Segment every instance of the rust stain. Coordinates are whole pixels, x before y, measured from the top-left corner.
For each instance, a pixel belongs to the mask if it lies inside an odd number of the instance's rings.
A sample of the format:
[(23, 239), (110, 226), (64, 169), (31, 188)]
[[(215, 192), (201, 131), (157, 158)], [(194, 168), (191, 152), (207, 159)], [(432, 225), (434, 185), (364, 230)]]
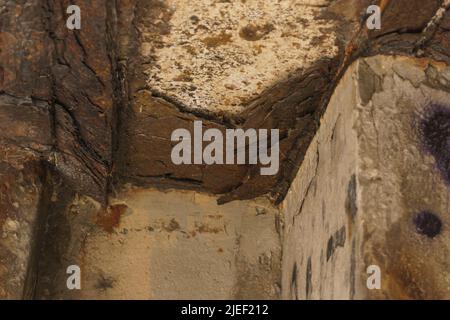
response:
[(119, 204), (115, 205), (108, 206), (105, 210), (104, 208), (100, 209), (97, 215), (97, 219), (96, 224), (104, 229), (106, 232), (111, 233), (115, 230), (113, 229), (120, 225), (121, 216), (125, 213), (128, 208), (125, 204)]
[(389, 4), (390, 0), (381, 0), (380, 3), (380, 7), (382, 12), (384, 12), (386, 8)]
[(180, 225), (179, 224), (175, 219), (171, 219), (170, 223), (168, 225), (164, 224), (163, 226), (164, 230), (168, 232), (172, 232), (180, 229)]

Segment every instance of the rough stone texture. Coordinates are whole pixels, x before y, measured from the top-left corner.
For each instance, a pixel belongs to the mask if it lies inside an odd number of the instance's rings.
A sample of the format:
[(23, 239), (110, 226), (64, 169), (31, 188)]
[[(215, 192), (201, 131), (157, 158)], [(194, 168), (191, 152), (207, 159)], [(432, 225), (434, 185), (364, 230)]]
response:
[[(303, 160), (307, 149), (319, 126), (328, 124), (322, 118), (337, 84), (351, 63), (360, 57), (381, 54), (426, 57), (449, 65), (450, 24), (449, 2), (436, 0), (383, 0), (289, 1), (289, 7), (299, 8), (289, 12), (284, 6), (260, 1), (194, 1), (187, 5), (177, 0), (51, 1), (38, 0), (20, 1), (0, 0), (0, 99), (1, 185), (5, 196), (1, 198), (0, 219), (7, 230), (6, 239), (1, 241), (0, 292), (6, 297), (47, 298), (64, 296), (65, 267), (82, 247), (86, 233), (92, 228), (114, 229), (121, 208), (107, 202), (128, 182), (146, 189), (173, 187), (220, 194), (219, 203), (267, 195), (276, 205), (283, 200)], [(193, 120), (202, 120), (207, 128), (280, 128), (280, 172), (275, 176), (260, 176), (258, 166), (174, 166), (170, 160), (170, 133), (177, 128), (192, 128)], [(419, 98), (423, 82), (436, 89), (438, 96), (448, 91), (448, 75), (438, 63), (430, 64), (419, 73), (411, 62), (389, 66), (401, 79), (408, 79)], [(384, 89), (375, 66), (361, 65), (360, 98), (365, 104), (373, 103), (373, 93)], [(391, 270), (392, 296), (404, 289), (404, 296), (415, 296), (401, 285), (413, 278), (422, 292), (418, 297), (426, 297), (429, 287), (414, 278), (424, 265), (418, 263), (414, 270)], [(344, 250), (348, 258), (349, 229), (341, 229), (343, 218), (339, 215), (330, 220), (329, 256)], [(318, 297), (315, 268), (317, 256), (312, 256), (291, 269), (299, 272), (305, 265), (305, 294), (309, 297)], [(365, 29), (364, 10), (371, 2), (380, 4), (384, 12), (381, 31), (369, 32)], [(435, 137), (432, 129), (430, 137), (422, 141), (423, 152), (435, 159), (437, 171), (445, 178), (449, 157), (428, 145)], [(70, 31), (65, 28), (65, 8), (70, 4), (79, 4), (82, 10), (82, 30)], [(246, 298), (253, 285), (238, 290), (227, 282), (227, 294)], [(442, 232), (446, 231), (446, 222), (437, 208), (421, 209), (410, 218), (431, 211), (443, 220)], [(426, 221), (414, 227), (424, 235), (434, 232)], [(11, 287), (4, 279), (17, 270), (16, 280)], [(343, 297), (348, 291), (344, 284), (334, 295)], [(108, 288), (111, 282), (106, 274), (99, 283)], [(265, 281), (264, 293), (272, 297), (274, 292)], [(336, 206), (344, 200), (344, 193), (337, 191)], [(430, 132), (429, 127), (419, 122), (418, 127), (422, 133)], [(407, 260), (414, 255), (405, 247), (401, 247)], [(354, 184), (362, 190), (361, 177), (355, 177)], [(68, 213), (77, 211), (78, 201), (83, 208), (77, 216)], [(184, 15), (198, 9), (197, 18)], [(437, 286), (436, 293), (445, 296), (445, 290)], [(355, 279), (355, 297), (359, 295), (357, 277)], [(12, 232), (17, 221), (21, 231)], [(433, 119), (433, 114), (424, 114), (424, 119)], [(244, 72), (254, 78), (242, 79)], [(345, 279), (336, 276), (336, 281), (343, 283)], [(438, 235), (429, 241), (439, 240), (443, 235)], [(372, 222), (383, 229), (383, 223)]]
[[(83, 32), (69, 31), (65, 25), (68, 1), (0, 1), (1, 13), (0, 41), (3, 47), (0, 53), (1, 66), (0, 91), (2, 102), (2, 127), (10, 124), (7, 119), (13, 119), (32, 126), (27, 133), (3, 132), (8, 139), (24, 139), (33, 140), (34, 145), (26, 145), (37, 149), (61, 172), (71, 178), (73, 185), (103, 201), (108, 187), (108, 178), (112, 163), (113, 134), (115, 123), (114, 104), (116, 100), (113, 92), (116, 60), (113, 48), (114, 28), (110, 23), (114, 20), (114, 7), (107, 5), (107, 1), (77, 1), (83, 12)], [(20, 130), (19, 126), (7, 129)]]
[(112, 161), (113, 103), (114, 105), (112, 70), (115, 57), (110, 55), (107, 16), (112, 15), (105, 1), (78, 1), (84, 12), (83, 33), (69, 32), (65, 26), (65, 10), (69, 1), (0, 1), (0, 130), (2, 160), (0, 185), (2, 189), (1, 205), (0, 209), (2, 237), (0, 241), (0, 298), (34, 298), (40, 248), (43, 241), (53, 183), (51, 176), (54, 171), (66, 176), (64, 188), (73, 188), (89, 194), (104, 203)]
[[(83, 12), (83, 30), (73, 32), (66, 29), (64, 9), (68, 1), (48, 2), (35, 0), (27, 3), (2, 1), (2, 38), (1, 93), (19, 99), (32, 99), (31, 105), (41, 104), (48, 109), (51, 126), (41, 131), (52, 139), (41, 144), (52, 150), (44, 153), (46, 158), (73, 181), (74, 186), (102, 201), (106, 202), (112, 172), (117, 182), (133, 181), (147, 185), (175, 186), (225, 194), (219, 201), (223, 202), (269, 194), (277, 203), (282, 200), (301, 162), (335, 85), (351, 61), (363, 54), (373, 55), (380, 52), (430, 56), (447, 62), (448, 14), (436, 15), (443, 1), (380, 1), (384, 11), (382, 32), (367, 32), (361, 14), (371, 1), (340, 0), (336, 1), (291, 1), (287, 7), (283, 4), (269, 4), (263, 1), (229, 1), (193, 2), (187, 5), (179, 1), (148, 1), (78, 2)], [(256, 166), (175, 167), (171, 164), (167, 150), (168, 133), (179, 127), (190, 127), (194, 119), (205, 120), (207, 127), (228, 128), (277, 128), (281, 130), (281, 168), (277, 176), (261, 177)], [(245, 81), (249, 87), (232, 90), (224, 87), (244, 74), (255, 76)], [(184, 91), (187, 78), (172, 74), (178, 68), (182, 74), (191, 67), (193, 86)], [(254, 54), (254, 45), (261, 46), (261, 53)], [(209, 79), (209, 69), (219, 72)], [(401, 11), (404, 7), (410, 8), (407, 15)], [(171, 115), (162, 117), (161, 110)], [(25, 52), (20, 58), (15, 52)], [(176, 68), (170, 68), (172, 61)]]
[[(178, 1), (120, 2), (118, 9), (121, 58), (128, 103), (121, 115), (121, 139), (117, 160), (116, 176), (119, 183), (130, 182), (146, 185), (174, 186), (224, 194), (219, 201), (223, 203), (237, 199), (249, 199), (269, 193), (276, 202), (283, 197), (297, 163), (302, 157), (316, 127), (314, 116), (317, 106), (331, 79), (330, 70), (337, 67), (338, 52), (334, 32), (337, 28), (336, 20), (327, 18), (327, 22), (320, 17), (325, 2), (291, 1), (290, 5), (299, 8), (293, 16), (284, 5), (255, 1), (245, 2), (199, 1), (186, 5)], [(260, 176), (258, 165), (174, 166), (170, 159), (170, 133), (177, 128), (191, 129), (194, 120), (202, 120), (207, 128), (276, 128), (281, 130), (281, 168), (276, 176)], [(231, 87), (228, 82), (240, 82), (243, 74), (249, 75), (246, 88)], [(198, 20), (187, 12), (196, 11)], [(258, 30), (265, 25), (272, 26)], [(188, 68), (190, 76), (185, 76)], [(146, 152), (150, 148), (156, 152)]]
[(41, 196), (49, 191), (45, 168), (38, 162), (30, 160), (17, 167), (4, 161), (0, 162), (0, 287), (0, 299), (20, 299), (28, 294), (28, 288), (33, 286), (33, 275), (28, 271), (35, 262), (35, 258), (29, 254), (35, 250), (35, 241), (41, 230), (37, 230), (40, 210), (45, 204), (46, 198)]
[(143, 58), (152, 62), (146, 71), (149, 86), (153, 91), (161, 92), (189, 108), (205, 109), (216, 112), (223, 111), (234, 113), (241, 111), (253, 100), (259, 97), (263, 92), (291, 74), (300, 73), (320, 58), (333, 58), (336, 54), (334, 21), (328, 20), (316, 21), (321, 9), (312, 5), (315, 1), (306, 4), (302, 1), (269, 2), (256, 0), (242, 1), (234, 1), (196, 0), (188, 2), (181, 0), (169, 0), (164, 2), (164, 15), (153, 24), (164, 23), (167, 27), (161, 29), (155, 46), (155, 36), (147, 27), (141, 30), (144, 41), (140, 44)]
[[(274, 209), (267, 200), (235, 202), (218, 207), (215, 197), (194, 192), (172, 191), (163, 192), (152, 189), (142, 189), (129, 186), (110, 201), (111, 205), (105, 211), (99, 203), (89, 198), (76, 196), (57, 212), (52, 214), (50, 227), (54, 235), (42, 249), (39, 279), (36, 290), (36, 298), (123, 299), (277, 299), (280, 293), (281, 259), (281, 222), (278, 210)], [(82, 290), (69, 291), (66, 287), (66, 268), (73, 264), (80, 265), (82, 272)], [(61, 238), (64, 233), (70, 235), (66, 242), (55, 244), (52, 240)]]
[(114, 31), (108, 21), (114, 21), (114, 13), (107, 1), (76, 1), (84, 9), (83, 32), (71, 32), (65, 26), (67, 1), (0, 1), (0, 93), (1, 191), (0, 224), (3, 237), (0, 241), (0, 298), (32, 298), (34, 294), (36, 258), (44, 228), (53, 182), (51, 176), (55, 172), (66, 177), (65, 186), (88, 194), (105, 203), (112, 160), (115, 97), (113, 93), (115, 55), (111, 50)]
[[(354, 299), (377, 298), (400, 299), (446, 299), (450, 298), (448, 263), (449, 238), (448, 229), (449, 217), (448, 204), (450, 193), (445, 170), (440, 166), (439, 159), (424, 144), (424, 134), (431, 134), (435, 145), (445, 158), (448, 153), (448, 123), (440, 126), (429, 113), (450, 109), (450, 87), (445, 79), (450, 69), (444, 64), (429, 59), (377, 56), (354, 63), (337, 87), (322, 121), (322, 126), (310, 146), (302, 166), (283, 204), (286, 225), (283, 252), (282, 298), (311, 299)], [(377, 264), (381, 269), (382, 290), (367, 290), (366, 285), (366, 267)], [(429, 217), (422, 212), (432, 213), (441, 228), (418, 221), (417, 216)]]
[(51, 68), (53, 85), (53, 98), (56, 143), (55, 147), (58, 151), (54, 156), (54, 162), (59, 171), (63, 172), (76, 181), (75, 186), (82, 180), (83, 193), (87, 191), (101, 201), (105, 202), (112, 163), (113, 135), (116, 127), (115, 96), (114, 90), (116, 85), (114, 29), (115, 9), (108, 1), (77, 1), (83, 13), (83, 23), (82, 32), (73, 32), (68, 30), (64, 23), (67, 15), (63, 14), (70, 2), (62, 1), (49, 7), (51, 36), (54, 61)]
[[(243, 4), (239, 1), (225, 2), (193, 2), (188, 7), (176, 1), (153, 1), (150, 10), (147, 2), (124, 3), (119, 9), (119, 21), (125, 21), (120, 25), (121, 42), (123, 63), (129, 107), (122, 113), (122, 142), (119, 149), (116, 175), (119, 180), (147, 185), (176, 186), (223, 194), (219, 201), (224, 202), (267, 194), (278, 204), (283, 199), (296, 173), (336, 84), (351, 62), (363, 55), (374, 55), (380, 53), (425, 56), (448, 62), (446, 54), (448, 12), (442, 16), (439, 10), (444, 1), (379, 1), (384, 13), (382, 31), (368, 31), (365, 25), (364, 12), (368, 5), (377, 2), (341, 0), (327, 3), (292, 1), (307, 18), (296, 20), (297, 27), (291, 23), (292, 17), (284, 14), (282, 6), (266, 4), (256, 1)], [(169, 133), (178, 128), (190, 128), (194, 120), (206, 121), (205, 127), (230, 128), (278, 128), (281, 133), (281, 165), (277, 176), (260, 177), (258, 166), (172, 166), (167, 152)], [(271, 12), (258, 17), (262, 24), (272, 23), (276, 28), (255, 41), (248, 41), (239, 36), (239, 31), (260, 7), (271, 8), (273, 12), (280, 12), (276, 21), (271, 22)], [(244, 62), (236, 58), (230, 68), (223, 70), (234, 54), (249, 56), (255, 42), (269, 47), (281, 39), (293, 49), (269, 60), (263, 52)], [(230, 75), (251, 74), (254, 67), (263, 71), (261, 75), (248, 81), (248, 89), (261, 81), (261, 89), (251, 90), (246, 96), (239, 85), (235, 90), (224, 88)], [(300, 23), (308, 24), (307, 32), (301, 34), (302, 47), (298, 48), (289, 41), (291, 32), (297, 32)], [(268, 75), (275, 69), (285, 70), (284, 59), (293, 55), (304, 57), (286, 63), (294, 65), (288, 74), (281, 72), (275, 81)], [(239, 22), (223, 10), (229, 6), (243, 17)], [(206, 14), (192, 16), (186, 13), (201, 7)], [(331, 45), (326, 51), (311, 51), (311, 47), (325, 47)], [(171, 110), (167, 117), (161, 116), (161, 110)], [(316, 24), (322, 25), (325, 20), (327, 29), (315, 28)], [(158, 146), (153, 153), (145, 152), (152, 146)], [(219, 17), (211, 25), (209, 16)], [(404, 14), (404, 7), (411, 8)], [(214, 73), (207, 71), (214, 66)], [(261, 61), (267, 62), (261, 69)], [(323, 32), (317, 37), (316, 30)], [(208, 29), (201, 28), (202, 22)], [(241, 102), (233, 102), (238, 97)]]

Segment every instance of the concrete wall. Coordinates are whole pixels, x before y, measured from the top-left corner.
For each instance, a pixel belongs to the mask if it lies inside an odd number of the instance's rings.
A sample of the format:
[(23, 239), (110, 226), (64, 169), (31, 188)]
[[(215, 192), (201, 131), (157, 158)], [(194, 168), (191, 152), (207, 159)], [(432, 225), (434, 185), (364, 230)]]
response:
[[(59, 243), (60, 250), (51, 249), (55, 244), (48, 244), (50, 249), (42, 253), (42, 270), (37, 288), (37, 298), (122, 299), (275, 299), (280, 295), (281, 258), (281, 223), (279, 212), (265, 200), (233, 202), (222, 206), (217, 205), (215, 197), (191, 191), (162, 191), (127, 187), (111, 200), (111, 205), (106, 211), (90, 198), (76, 197), (54, 215), (65, 217), (64, 221), (54, 220), (54, 239), (62, 239), (63, 232), (68, 240), (64, 243)], [(82, 274), (82, 290), (69, 291), (66, 286), (66, 268), (73, 264), (80, 266)]]
[[(338, 85), (298, 174), (280, 208), (276, 208), (265, 198), (217, 205), (217, 197), (196, 191), (162, 190), (126, 185), (112, 193), (107, 209), (92, 198), (81, 195), (67, 186), (64, 176), (53, 175), (54, 191), (45, 191), (45, 174), (31, 173), (37, 177), (27, 181), (36, 188), (27, 192), (33, 196), (17, 202), (9, 200), (4, 203), (21, 208), (30, 216), (24, 218), (8, 216), (2, 220), (3, 236), (1, 249), (14, 250), (15, 262), (2, 261), (3, 265), (21, 268), (4, 270), (0, 275), (9, 278), (17, 270), (17, 286), (1, 288), (4, 297), (21, 297), (28, 286), (34, 289), (31, 297), (42, 299), (56, 298), (99, 299), (188, 299), (267, 298), (302, 299), (429, 298), (450, 298), (448, 265), (449, 183), (449, 134), (450, 68), (431, 60), (378, 56), (357, 61), (349, 69)], [(46, 199), (45, 237), (37, 238), (35, 251), (30, 246), (34, 225), (43, 226), (35, 221), (42, 198)], [(76, 264), (81, 267), (82, 289), (70, 291), (66, 288), (67, 266)], [(377, 264), (381, 271), (381, 290), (368, 290), (366, 267)], [(17, 223), (24, 223), (20, 237), (14, 230)], [(27, 270), (32, 270), (33, 278), (27, 280)]]
[[(403, 299), (416, 298), (450, 298), (450, 275), (448, 270), (449, 236), (448, 230), (449, 216), (449, 122), (450, 104), (449, 67), (429, 60), (398, 57), (379, 56), (360, 60), (351, 66), (335, 91), (322, 122), (321, 128), (309, 148), (304, 162), (282, 206), (286, 222), (283, 252), (282, 298), (306, 299), (333, 298), (344, 299), (379, 298)], [(367, 290), (366, 283), (368, 276), (366, 270), (369, 265), (378, 265), (381, 271), (381, 290)]]
[[(379, 1), (384, 10), (382, 30), (366, 31), (361, 14), (372, 0), (215, 1), (147, 0), (125, 1), (77, 1), (83, 12), (83, 29), (72, 33), (65, 26), (67, 1), (53, 2), (0, 0), (1, 41), (0, 69), (0, 298), (279, 298), (315, 298), (449, 298), (448, 251), (448, 189), (450, 179), (449, 112), (450, 72), (446, 65), (424, 59), (379, 57), (357, 61), (334, 89), (349, 63), (362, 54), (399, 53), (431, 57), (448, 63), (450, 15), (439, 0), (409, 0)], [(170, 159), (170, 133), (176, 128), (191, 128), (194, 120), (203, 120), (207, 128), (280, 128), (280, 171), (276, 176), (262, 177), (255, 166), (175, 166)], [(382, 269), (382, 290), (367, 291), (365, 267), (374, 264)], [(68, 291), (66, 267), (77, 263), (82, 271), (82, 291)], [(259, 196), (267, 196), (277, 205), (291, 188), (280, 210)], [(322, 112), (327, 109), (312, 145)], [(219, 199), (206, 193), (223, 194)]]
[[(446, 145), (439, 142), (448, 138), (448, 123), (445, 119), (448, 101), (449, 68), (430, 60), (379, 56), (356, 61), (344, 76), (334, 94), (300, 170), (281, 208), (282, 216), (261, 198), (256, 201), (237, 201), (221, 206), (214, 204), (217, 198), (196, 192), (169, 191), (165, 192), (149, 189), (125, 188), (112, 199), (112, 206), (104, 214), (91, 200), (83, 199), (69, 206), (75, 212), (90, 212), (86, 208), (91, 206), (93, 225), (84, 238), (75, 232), (73, 237), (84, 239), (82, 244), (66, 256), (84, 266), (83, 289), (73, 297), (85, 298), (277, 298), (281, 273), (282, 298), (289, 299), (440, 298), (449, 298), (447, 265), (448, 237), (448, 202), (449, 196)], [(368, 265), (378, 265), (381, 271), (381, 290), (367, 290)], [(441, 230), (436, 230), (434, 220), (426, 212), (434, 214), (442, 224)], [(279, 266), (280, 238), (283, 243), (282, 270)], [(67, 296), (67, 289), (63, 288), (56, 295)], [(434, 123), (436, 111), (443, 122)]]

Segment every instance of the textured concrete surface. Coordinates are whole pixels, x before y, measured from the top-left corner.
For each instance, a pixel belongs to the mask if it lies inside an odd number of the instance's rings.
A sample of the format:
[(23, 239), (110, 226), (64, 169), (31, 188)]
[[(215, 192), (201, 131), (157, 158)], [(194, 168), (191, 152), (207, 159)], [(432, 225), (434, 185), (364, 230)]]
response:
[[(286, 226), (283, 250), (283, 298), (315, 299), (324, 298), (354, 299), (375, 298), (404, 299), (442, 299), (450, 297), (450, 277), (448, 269), (449, 232), (448, 234), (450, 192), (448, 182), (449, 123), (448, 119), (450, 96), (448, 76), (450, 69), (444, 64), (429, 60), (398, 57), (377, 56), (354, 63), (338, 86), (322, 121), (322, 125), (307, 153), (304, 163), (283, 204)], [(368, 290), (366, 286), (366, 267), (377, 264), (381, 270), (381, 290)]]
[(350, 70), (341, 81), (332, 98), (319, 130), (308, 150), (303, 163), (282, 204), (282, 210), (285, 220), (283, 251), (282, 299), (339, 299), (350, 298), (352, 259), (352, 239), (350, 235), (355, 232), (351, 215), (346, 209), (346, 201), (348, 194), (348, 188), (356, 168), (357, 137), (353, 129), (353, 114), (357, 101), (356, 91), (353, 76), (353, 70)]
[[(281, 220), (278, 210), (274, 209), (267, 200), (233, 202), (223, 206), (217, 206), (215, 197), (191, 191), (162, 191), (130, 187), (123, 190), (114, 198), (106, 211), (96, 202), (89, 198), (75, 197), (56, 216), (64, 216), (65, 228), (60, 218), (51, 226), (52, 232), (71, 234), (67, 242), (58, 244), (58, 254), (49, 254), (55, 244), (49, 242), (41, 257), (42, 261), (36, 298), (122, 299), (277, 299), (280, 294), (281, 258)], [(66, 287), (66, 268), (73, 264), (79, 265), (82, 271), (82, 290), (69, 291)], [(56, 239), (63, 235), (55, 234)]]
[[(337, 19), (321, 17), (326, 8), (299, 1), (272, 3), (264, 1), (195, 1), (187, 3), (182, 1), (138, 1), (118, 3), (119, 37), (118, 43), (127, 99), (121, 114), (121, 134), (115, 170), (116, 180), (151, 186), (180, 187), (221, 194), (225, 194), (221, 202), (237, 199), (249, 199), (271, 192), (276, 199), (282, 191), (278, 191), (281, 180), (292, 170), (290, 162), (303, 153), (315, 127), (314, 114), (316, 104), (329, 83), (330, 64), (339, 58), (335, 35)], [(171, 132), (179, 128), (191, 129), (194, 120), (202, 120), (206, 128), (216, 128), (223, 131), (228, 128), (276, 128), (281, 130), (281, 169), (277, 175), (260, 177), (258, 165), (223, 166), (219, 165), (207, 166), (201, 165), (175, 166), (169, 157), (172, 144), (170, 140)]]
[[(316, 137), (321, 146), (312, 145), (305, 166), (325, 172), (334, 179), (317, 178), (310, 180), (314, 173), (304, 169), (294, 185), (283, 207), (289, 224), (285, 245), (293, 254), (284, 259), (284, 297), (403, 297), (410, 298), (447, 297), (447, 262), (444, 258), (447, 250), (444, 182), (448, 180), (447, 126), (448, 74), (443, 64), (450, 64), (450, 15), (447, 0), (376, 0), (384, 8), (382, 31), (366, 31), (362, 12), (372, 0), (298, 1), (201, 1), (149, 0), (73, 1), (82, 8), (82, 30), (69, 32), (65, 27), (67, 1), (0, 1), (0, 189), (0, 296), (10, 298), (76, 297), (65, 289), (66, 267), (74, 261), (85, 262), (93, 278), (84, 279), (86, 297), (119, 297), (118, 288), (125, 288), (123, 277), (129, 277), (133, 287), (127, 294), (132, 295), (139, 281), (136, 275), (125, 274), (127, 251), (119, 250), (115, 241), (126, 241), (119, 232), (121, 224), (142, 230), (147, 203), (137, 196), (142, 193), (157, 201), (167, 194), (152, 187), (186, 189), (223, 195), (218, 199), (207, 195), (207, 204), (192, 204), (191, 198), (171, 190), (170, 196), (179, 197), (180, 207), (233, 211), (229, 225), (243, 234), (256, 232), (236, 216), (256, 206), (252, 200), (215, 207), (214, 202), (224, 203), (266, 195), (275, 204), (282, 202), (305, 157), (305, 153), (320, 124), (324, 131)], [(202, 120), (207, 128), (280, 128), (280, 170), (277, 176), (261, 177), (256, 166), (175, 166), (171, 165), (169, 135), (174, 129), (191, 127), (194, 120)], [(258, 284), (265, 297), (277, 297), (278, 274), (269, 272), (267, 259), (261, 256), (259, 267), (247, 269), (257, 259), (242, 248), (244, 262), (233, 262), (230, 271), (195, 268), (224, 286), (221, 296), (250, 297)], [(204, 247), (223, 233), (186, 239), (181, 236), (193, 230), (180, 216), (160, 221), (160, 235), (131, 232), (129, 243), (147, 258), (143, 246), (163, 242), (162, 235), (194, 252), (215, 259), (217, 253)], [(344, 112), (356, 101), (358, 118), (352, 124), (333, 110), (321, 120), (336, 86), (345, 74), (343, 92), (358, 92), (348, 98), (336, 91), (335, 100), (349, 103), (341, 107)], [(379, 263), (384, 275), (383, 291), (366, 293), (361, 286), (362, 263)], [(362, 64), (345, 73), (353, 60), (382, 53), (425, 58), (437, 61), (382, 58), (386, 62)], [(170, 283), (169, 276), (161, 281), (161, 288), (170, 288), (182, 295), (191, 282)], [(149, 272), (139, 295), (156, 297), (153, 275)], [(306, 210), (326, 202), (322, 220), (326, 230)], [(272, 240), (273, 225), (264, 220), (258, 236)], [(148, 266), (160, 271), (177, 259), (168, 258), (158, 265), (153, 259)], [(114, 271), (105, 267), (109, 252), (120, 261)], [(159, 252), (178, 258), (178, 249), (168, 246)], [(175, 208), (166, 205), (153, 213), (157, 218)], [(129, 182), (135, 186), (136, 197), (122, 190)], [(228, 249), (238, 236), (229, 234), (223, 239)], [(336, 192), (320, 200), (319, 188)], [(205, 212), (196, 222), (203, 224), (211, 222)], [(358, 149), (349, 148), (347, 140), (357, 139)], [(178, 223), (181, 231), (166, 232), (164, 225), (171, 229)], [(178, 278), (186, 269), (171, 268)], [(330, 131), (347, 131), (346, 139)], [(330, 162), (323, 154), (343, 161)], [(310, 200), (317, 179), (317, 194)], [(351, 171), (353, 160), (359, 172)], [(343, 224), (356, 213), (354, 221)], [(134, 270), (147, 266), (137, 263)], [(258, 205), (269, 206), (258, 198)], [(257, 280), (268, 273), (267, 280)]]
[(157, 39), (159, 45), (155, 46), (154, 34), (145, 29), (141, 30), (146, 41), (141, 44), (142, 53), (145, 59), (154, 61), (146, 71), (149, 86), (156, 91), (162, 92), (189, 107), (216, 111), (239, 112), (252, 100), (260, 96), (262, 92), (293, 73), (297, 73), (308, 68), (319, 59), (333, 58), (337, 53), (335, 42), (336, 27), (334, 21), (317, 19), (321, 11), (320, 5), (325, 5), (326, 1), (306, 1), (292, 0), (279, 2), (254, 0), (244, 1), (236, 1), (196, 0), (187, 2), (182, 0), (168, 0), (163, 2), (166, 9), (158, 18), (168, 26)]

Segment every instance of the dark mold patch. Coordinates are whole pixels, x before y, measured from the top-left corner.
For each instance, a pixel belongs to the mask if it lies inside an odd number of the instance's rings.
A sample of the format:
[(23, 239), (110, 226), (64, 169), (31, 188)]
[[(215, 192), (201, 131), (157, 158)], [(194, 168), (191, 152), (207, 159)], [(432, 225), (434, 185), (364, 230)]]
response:
[(311, 295), (312, 291), (312, 264), (311, 257), (308, 258), (306, 273), (306, 286), (305, 290), (306, 294), (306, 299), (309, 299)]
[[(56, 171), (49, 168), (50, 179), (46, 190), (43, 190), (50, 199), (45, 200), (47, 209), (43, 205), (42, 209), (46, 209), (44, 214), (40, 218), (35, 230), (34, 246), (31, 256), (31, 264), (28, 271), (27, 289), (24, 293), (24, 298), (29, 299), (54, 299), (57, 297), (61, 297), (60, 284), (63, 283), (66, 290), (65, 282), (67, 278), (66, 270), (67, 266), (65, 257), (68, 257), (74, 233), (69, 217), (66, 213), (76, 194), (75, 190), (71, 186), (69, 182)], [(52, 201), (53, 196), (59, 201)], [(56, 186), (65, 186), (60, 189)]]
[(355, 296), (356, 288), (356, 242), (353, 238), (351, 251), (350, 266), (350, 299), (353, 300)]
[(295, 261), (294, 264), (291, 277), (291, 288), (290, 286), (291, 292), (291, 296), (296, 300), (298, 300), (298, 285), (297, 287), (298, 269), (297, 264)]
[(442, 223), (439, 217), (433, 213), (428, 211), (422, 211), (415, 216), (413, 220), (415, 227), (417, 232), (430, 238), (433, 238), (438, 235), (441, 231), (442, 227)]
[(328, 241), (327, 244), (327, 261), (328, 261), (334, 252), (334, 243), (333, 236), (331, 236)]
[(327, 261), (330, 261), (329, 260), (334, 253), (337, 247), (344, 247), (346, 239), (346, 229), (344, 225), (343, 227), (338, 230), (335, 234), (330, 237), (327, 244)]
[(256, 41), (261, 39), (275, 29), (273, 25), (269, 23), (266, 24), (261, 26), (250, 24), (240, 29), (239, 36), (244, 39), (248, 41)]
[(426, 108), (424, 113), (418, 122), (418, 130), (421, 141), (425, 150), (435, 158), (437, 167), (446, 183), (450, 186), (450, 108), (437, 104), (432, 104)]
[(347, 199), (346, 197), (345, 207), (347, 215), (351, 218), (352, 222), (353, 222), (358, 210), (356, 202), (356, 196), (357, 198), (356, 192), (357, 184), (356, 180), (356, 176), (353, 174), (348, 184), (347, 193)]
[(168, 232), (172, 232), (175, 231), (180, 230), (180, 225), (173, 217), (168, 225), (164, 224), (163, 226), (164, 230)]
[(100, 274), (99, 278), (98, 278), (96, 283), (95, 286), (99, 291), (103, 291), (103, 292), (109, 289), (113, 288), (115, 280), (111, 277), (103, 275), (105, 274)]

